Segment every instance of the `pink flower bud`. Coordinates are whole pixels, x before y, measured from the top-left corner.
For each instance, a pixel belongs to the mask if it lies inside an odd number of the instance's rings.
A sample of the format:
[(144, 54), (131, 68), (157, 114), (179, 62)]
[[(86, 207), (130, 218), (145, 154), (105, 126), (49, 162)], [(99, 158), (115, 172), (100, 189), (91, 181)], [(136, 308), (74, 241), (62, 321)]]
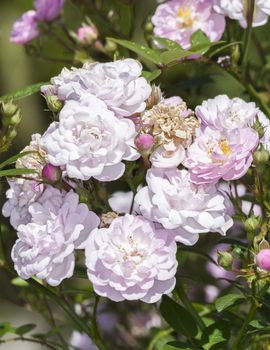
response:
[(53, 183), (57, 182), (61, 179), (62, 175), (62, 172), (60, 168), (48, 163), (43, 168), (42, 173), (42, 177), (48, 181)]
[(98, 36), (98, 32), (96, 28), (93, 26), (83, 26), (78, 29), (77, 36), (80, 42), (84, 44), (90, 44), (95, 40), (96, 40)]
[(139, 149), (148, 150), (152, 147), (154, 143), (154, 139), (152, 135), (148, 134), (140, 134), (136, 139), (135, 143), (137, 148)]
[(256, 263), (259, 268), (266, 271), (270, 271), (270, 249), (262, 249), (258, 254), (256, 257)]

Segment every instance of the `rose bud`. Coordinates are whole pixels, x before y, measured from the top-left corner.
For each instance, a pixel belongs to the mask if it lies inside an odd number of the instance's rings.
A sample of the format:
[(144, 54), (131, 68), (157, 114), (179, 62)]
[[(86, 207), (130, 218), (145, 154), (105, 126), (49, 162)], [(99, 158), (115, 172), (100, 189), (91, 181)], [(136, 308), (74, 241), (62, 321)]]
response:
[(55, 183), (60, 181), (62, 177), (62, 172), (60, 168), (53, 165), (49, 163), (43, 167), (42, 173), (42, 177), (48, 181), (48, 182)]
[(144, 150), (148, 150), (152, 147), (154, 143), (154, 139), (152, 135), (148, 134), (140, 134), (136, 139), (135, 143), (137, 148), (140, 149)]
[(270, 249), (263, 249), (257, 254), (256, 259), (256, 263), (259, 268), (266, 271), (270, 271)]

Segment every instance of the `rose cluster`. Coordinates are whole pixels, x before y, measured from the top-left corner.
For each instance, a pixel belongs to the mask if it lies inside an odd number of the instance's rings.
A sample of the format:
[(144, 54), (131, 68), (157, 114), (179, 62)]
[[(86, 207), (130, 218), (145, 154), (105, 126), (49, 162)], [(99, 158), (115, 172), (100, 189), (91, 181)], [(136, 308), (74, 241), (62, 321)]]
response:
[[(59, 76), (52, 78), (51, 85), (43, 86), (42, 91), (48, 101), (51, 97), (61, 102), (59, 118), (51, 124), (43, 135), (34, 135), (25, 155), (18, 159), (16, 167), (34, 169), (34, 173), (25, 178), (10, 180), (3, 212), (17, 231), (18, 238), (12, 250), (12, 258), (19, 276), (24, 279), (36, 276), (54, 287), (73, 275), (76, 250), (85, 250), (87, 274), (96, 293), (115, 301), (139, 299), (151, 304), (174, 289), (177, 266), (177, 244), (194, 245), (201, 234), (218, 232), (223, 236), (233, 225), (233, 205), (220, 185), (222, 181), (236, 180), (245, 175), (252, 163), (254, 151), (259, 147), (269, 147), (268, 133), (264, 117), (254, 103), (222, 95), (205, 101), (193, 111), (179, 96), (165, 98), (160, 88), (150, 85), (142, 75), (142, 65), (134, 59), (124, 59), (115, 62), (86, 64), (81, 68), (68, 69), (64, 68)], [(120, 184), (133, 182), (130, 171), (131, 166), (140, 173), (140, 179), (132, 189), (133, 193), (120, 192), (106, 199), (114, 213), (96, 205), (100, 187), (104, 190), (109, 182), (121, 179)], [(255, 127), (259, 122), (266, 128), (263, 137), (259, 137)]]

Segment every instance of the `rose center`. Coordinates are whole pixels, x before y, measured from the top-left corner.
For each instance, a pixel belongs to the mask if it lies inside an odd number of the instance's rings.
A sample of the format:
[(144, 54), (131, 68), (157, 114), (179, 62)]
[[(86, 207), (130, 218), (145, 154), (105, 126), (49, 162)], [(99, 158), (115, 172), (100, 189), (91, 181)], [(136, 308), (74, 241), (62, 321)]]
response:
[(177, 15), (181, 20), (182, 23), (181, 23), (183, 27), (188, 27), (192, 25), (193, 23), (194, 18), (193, 13), (189, 7), (181, 7), (178, 11)]

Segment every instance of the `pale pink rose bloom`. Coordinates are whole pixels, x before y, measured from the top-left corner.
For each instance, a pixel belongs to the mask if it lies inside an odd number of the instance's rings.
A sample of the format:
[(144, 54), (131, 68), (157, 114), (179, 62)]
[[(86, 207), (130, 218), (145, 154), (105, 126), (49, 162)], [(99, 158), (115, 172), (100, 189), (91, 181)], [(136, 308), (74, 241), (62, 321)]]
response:
[[(64, 68), (59, 76), (52, 78), (51, 82), (54, 87), (54, 90), (60, 100), (79, 100), (82, 95), (86, 94), (91, 94), (97, 97), (107, 105), (108, 109), (112, 110), (117, 117), (127, 117), (144, 111), (146, 106), (145, 102), (151, 93), (151, 87), (148, 83), (145, 78), (141, 77), (142, 69), (142, 65), (137, 61), (133, 59), (114, 60), (114, 62), (86, 64), (80, 69), (73, 68), (70, 70)], [(40, 90), (45, 93), (50, 90), (47, 85), (46, 88)]]
[(174, 235), (176, 240), (186, 245), (192, 245), (197, 242), (200, 233), (215, 232), (225, 235), (228, 229), (233, 226), (233, 221), (230, 215), (230, 201), (220, 193), (214, 185), (202, 186), (198, 186), (190, 182), (189, 174), (186, 170), (170, 169), (149, 169), (146, 178), (148, 186), (141, 189), (135, 197), (135, 201), (139, 208), (140, 213), (148, 219), (159, 223), (170, 232)]
[(214, 98), (206, 100), (199, 106), (195, 108), (196, 116), (200, 118), (202, 122), (202, 127), (208, 127), (219, 130), (226, 129), (230, 130), (234, 129), (238, 129), (252, 125), (254, 122), (257, 114), (259, 110), (254, 102), (246, 102), (240, 98), (236, 97), (231, 99), (226, 95), (219, 95)]
[(112, 181), (121, 177), (126, 169), (123, 160), (135, 161), (140, 156), (135, 149), (134, 141), (136, 134), (134, 123), (127, 118), (117, 119), (112, 112), (108, 110), (104, 102), (91, 95), (84, 95), (80, 101), (68, 101), (60, 112), (59, 123), (53, 123), (43, 136), (41, 141), (42, 145), (48, 152), (48, 159), (50, 163), (56, 166), (65, 166), (66, 173), (69, 177), (83, 180), (87, 180), (92, 177), (102, 181)]
[(217, 183), (221, 178), (227, 181), (238, 179), (245, 175), (252, 163), (253, 159), (252, 153), (256, 150), (259, 140), (258, 133), (254, 130), (248, 127), (239, 129), (228, 130), (224, 129), (223, 131), (212, 129), (207, 126), (204, 130), (200, 130), (197, 137), (193, 143), (189, 148), (187, 152), (187, 156), (183, 164), (189, 169), (191, 181), (197, 184)]
[(99, 295), (104, 296), (114, 301), (131, 300), (141, 300), (148, 303), (154, 303), (161, 299), (162, 295), (170, 293), (174, 289), (175, 283), (175, 275), (177, 267), (176, 253), (177, 249), (174, 239), (166, 230), (160, 228), (156, 228), (154, 224), (143, 217), (126, 214), (127, 215), (114, 219), (109, 228), (96, 229), (91, 235), (86, 248), (86, 261), (88, 276), (93, 285), (95, 292)]
[(30, 221), (31, 217), (28, 209), (30, 205), (38, 200), (42, 194), (44, 189), (44, 185), (34, 180), (26, 180), (18, 178), (19, 179), (12, 179), (8, 181), (10, 188), (7, 190), (6, 195), (7, 200), (3, 206), (2, 211), (3, 217), (10, 217), (10, 224), (16, 229), (21, 224), (26, 224)]
[[(238, 20), (243, 28), (247, 28), (247, 12), (248, 0), (214, 0), (214, 4), (213, 6), (215, 11), (234, 20)], [(268, 19), (270, 15), (270, 0), (255, 0), (255, 6), (253, 23), (253, 27), (261, 26), (267, 23)]]
[(18, 19), (18, 20), (14, 22), (12, 30), (10, 37), (10, 41), (15, 44), (24, 45), (30, 42), (40, 34), (37, 23), (36, 15), (36, 11), (31, 10), (26, 12)]
[(191, 35), (198, 30), (202, 30), (208, 37), (212, 41), (218, 41), (222, 36), (225, 29), (225, 19), (223, 15), (218, 14), (213, 11), (211, 0), (171, 0), (158, 6), (154, 15), (152, 18), (152, 22), (154, 25), (154, 34), (157, 36), (166, 38), (177, 42), (185, 49), (189, 49), (191, 46)]
[(46, 280), (48, 284), (55, 286), (59, 285), (63, 279), (72, 277), (75, 264), (74, 249), (84, 249), (88, 240), (92, 230), (98, 226), (100, 221), (96, 214), (90, 211), (86, 204), (80, 204), (78, 195), (73, 192), (66, 193), (48, 186), (43, 195), (39, 198), (39, 202), (32, 203), (29, 207), (29, 212), (31, 216), (31, 220), (25, 225), (19, 225), (17, 229), (18, 233), (18, 238), (12, 250), (12, 259), (14, 263), (15, 270), (22, 279), (27, 279), (33, 276)]

